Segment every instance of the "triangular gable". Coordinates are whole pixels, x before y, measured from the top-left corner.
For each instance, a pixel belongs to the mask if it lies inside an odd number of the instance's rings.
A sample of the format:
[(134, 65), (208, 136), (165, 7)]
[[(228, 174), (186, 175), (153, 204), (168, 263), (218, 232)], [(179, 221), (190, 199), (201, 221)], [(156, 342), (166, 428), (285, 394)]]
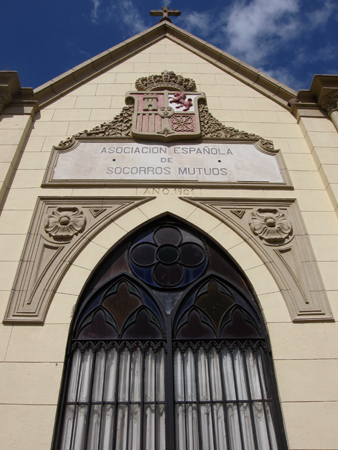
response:
[(288, 101), (297, 95), (297, 92), (247, 64), (174, 25), (168, 22), (164, 21), (94, 57), (36, 89), (34, 97), (41, 107), (49, 103), (122, 62), (160, 40), (167, 38), (178, 44), (246, 84), (289, 110)]

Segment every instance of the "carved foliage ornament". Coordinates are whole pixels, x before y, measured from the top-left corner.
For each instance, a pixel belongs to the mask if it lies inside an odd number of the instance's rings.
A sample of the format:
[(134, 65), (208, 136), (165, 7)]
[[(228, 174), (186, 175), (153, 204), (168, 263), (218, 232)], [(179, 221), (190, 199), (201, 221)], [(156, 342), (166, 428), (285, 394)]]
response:
[(258, 208), (257, 210), (252, 212), (249, 221), (249, 225), (253, 233), (269, 244), (284, 244), (288, 238), (292, 235), (292, 227), (291, 223), (285, 214), (281, 210), (274, 208)]
[(86, 219), (82, 211), (75, 207), (60, 207), (56, 209), (47, 217), (45, 225), (45, 231), (54, 239), (59, 241), (72, 239), (73, 236), (84, 230), (86, 223)]
[(337, 111), (338, 109), (338, 90), (336, 90), (324, 98), (321, 104), (321, 107), (326, 110), (329, 114), (334, 111)]
[(0, 88), (0, 112), (11, 102), (12, 98), (10, 94), (5, 90)]

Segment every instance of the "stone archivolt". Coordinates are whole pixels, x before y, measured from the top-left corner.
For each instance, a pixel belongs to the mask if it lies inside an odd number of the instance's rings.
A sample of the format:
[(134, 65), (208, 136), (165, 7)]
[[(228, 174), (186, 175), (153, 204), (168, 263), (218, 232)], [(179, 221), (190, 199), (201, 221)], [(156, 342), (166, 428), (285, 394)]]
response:
[(39, 198), (33, 215), (33, 219), (28, 233), (23, 254), (18, 270), (4, 320), (5, 323), (43, 323), (50, 304), (60, 282), (64, 276), (71, 263), (76, 257), (93, 238), (98, 233), (113, 221), (115, 217), (149, 200), (149, 197), (137, 197), (93, 198), (79, 198), (56, 197), (52, 198)]
[(302, 220), (300, 211), (295, 201), (291, 199), (232, 199), (198, 198), (183, 198), (188, 202), (203, 209), (223, 222), (243, 239), (252, 248), (269, 270), (277, 284), (284, 298), (292, 319), (296, 322), (315, 321), (331, 321), (333, 318), (323, 284), (310, 242)]

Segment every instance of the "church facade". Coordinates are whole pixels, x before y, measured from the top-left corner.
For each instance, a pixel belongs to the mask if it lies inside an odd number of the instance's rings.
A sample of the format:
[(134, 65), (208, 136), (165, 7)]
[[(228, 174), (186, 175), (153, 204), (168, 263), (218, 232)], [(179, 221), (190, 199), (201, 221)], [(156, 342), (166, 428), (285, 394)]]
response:
[(0, 220), (1, 276), (1, 415), (2, 419), (1, 448), (24, 449), (240, 449), (338, 450), (336, 420), (338, 416), (338, 326), (338, 221), (337, 216), (338, 76), (315, 75), (311, 88), (298, 93), (165, 20), (157, 25), (86, 62), (33, 91), (22, 87), (16, 72), (0, 72), (1, 215)]

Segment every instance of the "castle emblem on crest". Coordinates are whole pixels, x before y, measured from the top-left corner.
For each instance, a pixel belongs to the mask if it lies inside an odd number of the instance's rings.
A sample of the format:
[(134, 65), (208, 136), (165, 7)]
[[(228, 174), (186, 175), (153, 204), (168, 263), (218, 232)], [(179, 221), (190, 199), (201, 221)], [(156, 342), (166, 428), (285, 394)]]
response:
[(134, 102), (134, 109), (131, 133), (134, 138), (149, 139), (168, 141), (197, 138), (201, 136), (201, 130), (198, 103), (200, 99), (205, 99), (205, 94), (196, 92), (195, 82), (189, 78), (185, 78), (172, 72), (163, 71), (161, 75), (156, 75), (138, 79), (136, 83), (137, 92), (128, 92), (126, 100)]

